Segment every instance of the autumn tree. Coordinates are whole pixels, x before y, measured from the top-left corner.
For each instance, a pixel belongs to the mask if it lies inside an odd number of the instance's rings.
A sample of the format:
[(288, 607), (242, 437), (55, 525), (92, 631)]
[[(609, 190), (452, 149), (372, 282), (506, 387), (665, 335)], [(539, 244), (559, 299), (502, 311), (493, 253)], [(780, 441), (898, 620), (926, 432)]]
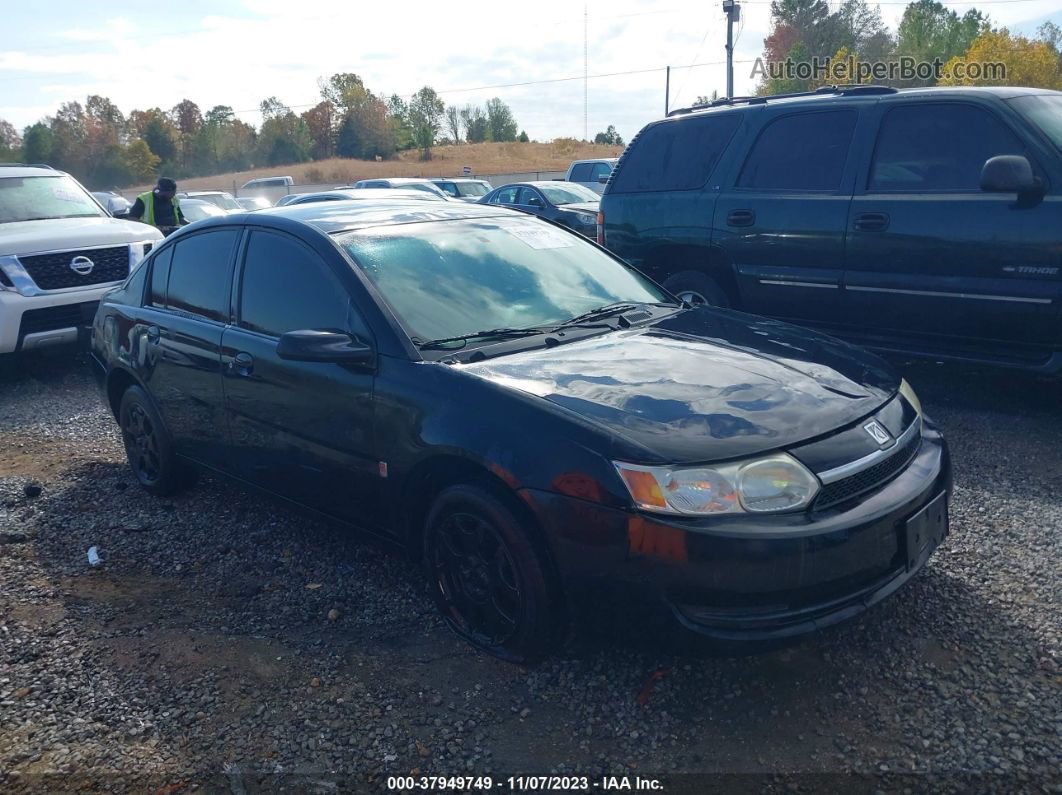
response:
[(334, 128), (336, 112), (335, 106), (329, 100), (324, 100), (302, 114), (302, 118), (306, 125), (313, 143), (311, 153), (312, 159), (325, 159), (333, 156), (335, 152), (334, 140), (335, 134)]
[(122, 152), (122, 161), (128, 175), (138, 182), (147, 182), (155, 176), (161, 159), (151, 151), (144, 139), (137, 138), (128, 144)]
[(476, 105), (466, 105), (459, 112), (466, 139), (469, 143), (479, 143), (490, 140), (490, 131), (488, 119), (482, 108)]
[[(988, 18), (976, 9), (967, 10), (962, 16), (935, 0), (917, 0), (906, 7), (897, 29), (896, 53), (900, 56), (907, 56), (919, 62), (930, 62), (938, 58), (944, 63), (966, 52), (980, 34), (989, 29)], [(915, 79), (897, 84), (911, 86), (932, 84), (933, 80)]]
[[(1032, 40), (1022, 36), (1012, 36), (1006, 28), (999, 31), (986, 31), (976, 38), (964, 55), (952, 58), (944, 65), (944, 73), (940, 81), (940, 85), (997, 85), (1022, 86), (1051, 89), (1062, 89), (1062, 76), (1058, 52), (1049, 42)], [(1000, 64), (1005, 68), (997, 73), (990, 73), (986, 66)], [(979, 76), (972, 74), (974, 65), (983, 74)]]
[(54, 137), (50, 126), (43, 122), (38, 122), (24, 129), (22, 142), (24, 161), (28, 163), (49, 163), (52, 158), (54, 143)]
[(486, 101), (485, 111), (490, 132), (490, 140), (497, 141), (515, 141), (517, 134), (518, 126), (508, 105), (499, 98), (495, 97)]
[(446, 107), (445, 115), (447, 128), (453, 143), (457, 144), (461, 142), (462, 122), (459, 109), (454, 104)]
[(432, 87), (425, 86), (413, 95), (410, 101), (408, 109), (409, 120), (413, 131), (414, 144), (421, 150), (421, 160), (431, 160), (431, 150), (439, 131), (445, 108), (444, 104)]
[(5, 120), (0, 119), (0, 162), (18, 161), (22, 145), (22, 140), (14, 126)]

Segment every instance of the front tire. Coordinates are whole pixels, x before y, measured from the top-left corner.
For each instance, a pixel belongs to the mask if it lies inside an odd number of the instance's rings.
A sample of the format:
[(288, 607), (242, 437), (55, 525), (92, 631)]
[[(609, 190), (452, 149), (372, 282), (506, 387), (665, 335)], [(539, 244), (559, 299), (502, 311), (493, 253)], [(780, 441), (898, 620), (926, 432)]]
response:
[(695, 306), (704, 305), (728, 308), (730, 304), (726, 294), (714, 279), (699, 271), (682, 271), (671, 276), (664, 281), (664, 287), (681, 299)]
[(181, 462), (174, 453), (170, 436), (162, 420), (145, 391), (140, 386), (131, 386), (124, 393), (120, 404), (119, 419), (123, 442), (129, 463), (134, 475), (145, 490), (156, 496), (168, 496), (188, 487), (194, 480), (195, 471)]
[(509, 662), (530, 663), (545, 655), (556, 642), (560, 625), (557, 615), (555, 589), (550, 585), (544, 558), (533, 542), (527, 526), (505, 502), (486, 489), (471, 485), (459, 485), (447, 488), (436, 498), (427, 520), (425, 534), (425, 563), (433, 596), (448, 626), (461, 638), (492, 655)]

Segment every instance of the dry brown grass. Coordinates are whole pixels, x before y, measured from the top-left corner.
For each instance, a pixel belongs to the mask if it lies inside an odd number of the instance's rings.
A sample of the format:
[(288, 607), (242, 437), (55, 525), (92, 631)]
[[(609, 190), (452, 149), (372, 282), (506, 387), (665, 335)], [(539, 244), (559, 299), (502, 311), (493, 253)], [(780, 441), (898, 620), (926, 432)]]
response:
[(469, 166), (475, 174), (500, 174), (542, 171), (564, 171), (572, 160), (600, 157), (616, 157), (622, 151), (621, 147), (593, 144), (562, 138), (549, 143), (496, 143), (466, 144), (434, 148), (432, 161), (420, 161), (418, 151), (401, 152), (397, 160), (379, 162), (337, 158), (294, 165), (262, 168), (213, 176), (180, 179), (180, 189), (232, 189), (234, 183), (237, 188), (250, 179), (279, 175), (291, 175), (297, 184), (346, 183), (373, 177), (419, 177), (460, 176), (463, 166)]

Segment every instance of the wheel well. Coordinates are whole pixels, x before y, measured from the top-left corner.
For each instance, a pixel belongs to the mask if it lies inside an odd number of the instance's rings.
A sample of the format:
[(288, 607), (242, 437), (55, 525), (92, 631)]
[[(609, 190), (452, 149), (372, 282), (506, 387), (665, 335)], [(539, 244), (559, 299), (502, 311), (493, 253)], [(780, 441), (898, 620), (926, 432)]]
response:
[(732, 307), (738, 307), (740, 296), (736, 276), (719, 249), (702, 246), (688, 245), (662, 246), (651, 251), (645, 258), (646, 269), (651, 277), (663, 285), (669, 276), (682, 271), (700, 271), (714, 280), (725, 293)]
[(126, 390), (130, 387), (138, 384), (135, 378), (123, 370), (114, 370), (108, 377), (106, 387), (106, 392), (109, 406), (115, 419), (118, 420), (122, 396)]
[(403, 500), (405, 506), (403, 519), (407, 549), (413, 556), (420, 557), (425, 521), (436, 496), (450, 486), (465, 484), (481, 486), (501, 500), (531, 529), (535, 536), (533, 540), (541, 546), (543, 552), (552, 560), (549, 548), (539, 523), (531, 510), (514, 492), (513, 488), (500, 477), (478, 463), (456, 456), (441, 456), (420, 464), (409, 476)]

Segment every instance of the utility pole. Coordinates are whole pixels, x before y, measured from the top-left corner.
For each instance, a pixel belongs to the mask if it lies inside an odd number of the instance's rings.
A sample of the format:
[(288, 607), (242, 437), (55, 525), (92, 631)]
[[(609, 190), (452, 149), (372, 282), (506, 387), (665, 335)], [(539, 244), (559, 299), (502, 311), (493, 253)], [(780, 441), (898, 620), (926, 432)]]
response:
[(722, 7), (727, 16), (727, 35), (726, 44), (727, 62), (726, 66), (727, 72), (727, 79), (726, 98), (732, 98), (734, 94), (733, 87), (733, 26), (735, 22), (740, 20), (740, 5), (734, 0), (723, 0)]
[(666, 69), (665, 99), (665, 117), (667, 117), (669, 110), (670, 79), (670, 65), (668, 65)]
[(584, 3), (584, 140), (588, 141), (588, 44), (588, 17), (587, 4)]

